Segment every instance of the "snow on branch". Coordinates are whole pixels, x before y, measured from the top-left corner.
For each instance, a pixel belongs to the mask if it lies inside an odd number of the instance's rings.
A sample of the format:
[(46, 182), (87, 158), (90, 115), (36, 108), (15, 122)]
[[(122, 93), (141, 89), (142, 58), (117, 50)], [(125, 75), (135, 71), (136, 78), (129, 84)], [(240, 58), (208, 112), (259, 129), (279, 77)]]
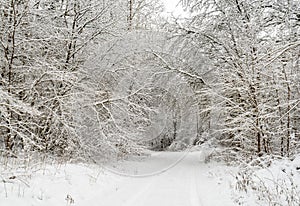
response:
[(160, 60), (164, 64), (166, 69), (176, 72), (188, 78), (190, 78), (200, 80), (200, 83), (208, 87), (209, 89), (210, 87), (203, 79), (203, 78), (195, 74), (190, 73), (181, 69), (182, 68), (176, 68), (172, 66), (160, 55), (155, 52), (152, 52), (152, 54)]

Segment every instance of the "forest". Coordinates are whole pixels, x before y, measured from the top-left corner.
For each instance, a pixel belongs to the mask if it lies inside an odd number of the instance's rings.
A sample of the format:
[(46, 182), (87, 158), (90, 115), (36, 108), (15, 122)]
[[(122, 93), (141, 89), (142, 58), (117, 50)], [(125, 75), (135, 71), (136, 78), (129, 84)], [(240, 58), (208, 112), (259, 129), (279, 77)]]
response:
[(179, 18), (167, 18), (162, 15), (163, 4), (156, 0), (105, 1), (85, 0), (2, 0), (0, 8), (0, 58), (1, 79), (0, 84), (0, 146), (1, 154), (15, 157), (35, 153), (48, 154), (66, 158), (81, 158), (115, 156), (137, 152), (144, 146), (155, 146), (164, 149), (176, 141), (194, 145), (206, 141), (223, 148), (223, 152), (231, 158), (241, 157), (247, 159), (257, 156), (269, 155), (289, 157), (299, 152), (300, 106), (300, 59), (300, 9), (298, 1), (263, 0), (259, 1), (229, 0), (186, 0), (181, 2), (183, 6), (191, 15)]
[[(159, 0), (0, 0), (0, 166), (4, 168), (11, 161), (18, 161), (25, 165), (50, 158), (60, 162), (86, 162), (99, 164), (141, 155), (147, 149), (155, 151), (183, 151), (202, 145), (214, 150), (206, 159), (215, 159), (224, 161), (230, 165), (248, 164), (252, 166), (261, 166), (265, 160), (295, 159), (300, 154), (300, 2), (296, 0), (182, 0), (178, 3), (186, 12), (179, 16), (165, 15), (163, 2)], [(236, 176), (238, 189), (246, 191), (249, 184), (249, 167), (247, 171)], [(296, 205), (295, 196), (297, 189), (293, 189), (287, 205)], [(0, 171), (3, 184), (5, 169)]]

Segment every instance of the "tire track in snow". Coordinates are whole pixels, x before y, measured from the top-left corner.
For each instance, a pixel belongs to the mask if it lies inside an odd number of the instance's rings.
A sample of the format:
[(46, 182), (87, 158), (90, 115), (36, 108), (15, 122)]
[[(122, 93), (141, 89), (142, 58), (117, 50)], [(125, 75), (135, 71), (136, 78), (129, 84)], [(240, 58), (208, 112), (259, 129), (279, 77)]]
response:
[(197, 174), (196, 169), (197, 169), (197, 165), (195, 165), (192, 170), (192, 178), (190, 178), (190, 202), (191, 206), (203, 206), (203, 203), (200, 197), (198, 182)]
[[(218, 200), (222, 188), (216, 185), (217, 183), (215, 179), (209, 179), (205, 174), (209, 171), (209, 167), (206, 166), (201, 162), (203, 153), (199, 152), (191, 152), (184, 158), (178, 162), (176, 160), (180, 160), (183, 154), (167, 152), (162, 154), (159, 158), (149, 159), (144, 162), (138, 164), (142, 171), (147, 171), (149, 166), (160, 170), (172, 162), (177, 162), (177, 163), (172, 167), (166, 167), (169, 169), (152, 176), (147, 175), (147, 178), (135, 178), (138, 177), (146, 177), (142, 175), (132, 176), (122, 176), (120, 177), (122, 181), (118, 183), (118, 191), (112, 195), (112, 197), (102, 206), (113, 206), (117, 205), (124, 206), (193, 206), (216, 205), (222, 205), (224, 202)], [(227, 205), (234, 205), (232, 204), (225, 203)]]
[[(148, 180), (147, 185), (140, 188), (138, 188), (138, 192), (129, 198), (122, 206), (126, 206), (155, 205), (160, 205), (169, 206), (174, 205), (174, 201), (179, 201), (183, 203), (179, 205), (185, 205), (189, 203), (189, 191), (190, 183), (189, 179), (191, 179), (193, 174), (192, 170), (185, 167), (185, 161), (182, 162), (182, 159), (180, 158), (181, 165), (179, 162), (173, 167), (164, 172), (159, 175), (154, 176), (150, 179), (146, 178)], [(186, 193), (186, 198), (179, 197), (177, 192), (181, 190), (184, 193)], [(141, 182), (142, 185), (143, 179), (136, 179), (134, 178), (132, 180), (136, 182), (134, 183)], [(174, 159), (178, 159), (178, 155), (171, 158)], [(158, 198), (161, 196), (165, 198), (162, 199)], [(173, 197), (174, 193), (176, 195)], [(164, 203), (160, 202), (163, 201)]]
[(148, 182), (145, 187), (144, 185), (143, 188), (139, 188), (139, 191), (136, 193), (126, 201), (125, 202), (122, 206), (132, 206), (137, 204), (135, 204), (142, 196), (150, 191), (150, 188), (152, 188), (152, 186), (155, 182), (155, 179), (152, 178), (150, 182), (149, 180)]

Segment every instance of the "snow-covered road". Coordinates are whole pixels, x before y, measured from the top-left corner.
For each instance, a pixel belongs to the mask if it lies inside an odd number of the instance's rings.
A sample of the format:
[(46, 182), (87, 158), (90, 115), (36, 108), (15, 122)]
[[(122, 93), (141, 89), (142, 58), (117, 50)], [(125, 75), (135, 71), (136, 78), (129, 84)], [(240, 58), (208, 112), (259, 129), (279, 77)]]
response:
[(226, 174), (226, 171), (217, 165), (205, 164), (201, 152), (193, 152), (189, 153), (177, 152), (163, 152), (151, 154), (152, 156), (141, 161), (124, 162), (118, 169), (114, 169), (115, 173), (121, 173), (122, 177), (109, 189), (111, 190), (99, 195), (99, 199), (101, 199), (101, 205), (106, 206), (202, 206), (225, 206), (234, 205), (231, 199), (230, 188), (230, 174)]
[[(123, 206), (230, 206), (235, 205), (231, 199), (232, 169), (220, 163), (204, 163), (204, 154), (200, 151), (193, 152), (151, 152), (149, 156), (142, 156), (130, 161), (118, 162), (103, 170), (102, 166), (82, 164), (67, 164), (65, 165), (49, 164), (36, 168), (35, 172), (21, 173), (14, 171), (10, 174), (2, 173), (2, 177), (4, 181), (0, 184), (0, 206), (15, 206), (19, 205), (26, 206)], [(9, 178), (13, 175), (17, 176), (13, 179)]]

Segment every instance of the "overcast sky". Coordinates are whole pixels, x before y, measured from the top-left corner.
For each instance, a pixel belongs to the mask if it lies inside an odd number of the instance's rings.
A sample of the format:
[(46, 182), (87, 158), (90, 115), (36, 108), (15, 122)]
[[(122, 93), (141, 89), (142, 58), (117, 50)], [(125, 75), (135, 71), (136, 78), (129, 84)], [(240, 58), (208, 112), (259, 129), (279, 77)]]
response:
[(173, 13), (176, 16), (184, 15), (184, 12), (180, 4), (178, 2), (181, 0), (160, 0), (164, 3), (166, 10), (165, 12), (169, 14)]

